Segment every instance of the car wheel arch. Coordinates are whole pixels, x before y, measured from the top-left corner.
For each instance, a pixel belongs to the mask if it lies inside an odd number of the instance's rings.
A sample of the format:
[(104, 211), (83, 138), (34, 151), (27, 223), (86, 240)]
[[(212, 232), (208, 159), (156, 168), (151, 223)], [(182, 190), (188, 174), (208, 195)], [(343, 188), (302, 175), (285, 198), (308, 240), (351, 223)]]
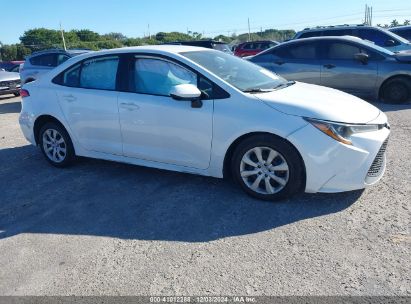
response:
[[(224, 178), (226, 178), (230, 176), (230, 172), (231, 160), (233, 156), (233, 154), (237, 146), (243, 141), (251, 137), (264, 135), (278, 138), (284, 141), (294, 148), (301, 159), (301, 160), (304, 165), (304, 174), (306, 177), (306, 171), (304, 159), (294, 144), (285, 138), (269, 132), (251, 132), (242, 135), (238, 137), (231, 143), (226, 151), (224, 158), (223, 167), (223, 174)], [(304, 183), (305, 185), (305, 180)]]
[(41, 129), (46, 123), (53, 122), (59, 125), (63, 128), (65, 129), (65, 130), (69, 135), (71, 137), (68, 129), (60, 120), (55, 117), (54, 116), (45, 114), (46, 115), (41, 115), (38, 117), (36, 119), (34, 123), (33, 128), (34, 136), (36, 145), (40, 144), (39, 143), (39, 133)]

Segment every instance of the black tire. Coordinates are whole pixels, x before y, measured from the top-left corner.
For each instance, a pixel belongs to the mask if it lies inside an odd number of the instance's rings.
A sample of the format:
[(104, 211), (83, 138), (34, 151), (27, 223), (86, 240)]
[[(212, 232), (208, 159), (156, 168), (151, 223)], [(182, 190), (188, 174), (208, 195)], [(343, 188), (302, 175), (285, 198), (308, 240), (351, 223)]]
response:
[(381, 90), (381, 96), (383, 101), (387, 103), (398, 104), (404, 103), (411, 100), (411, 80), (404, 77), (397, 77), (387, 81), (383, 86)]
[[(231, 162), (231, 169), (233, 178), (241, 187), (246, 193), (253, 197), (264, 200), (274, 201), (288, 198), (298, 193), (302, 192), (305, 188), (305, 168), (303, 160), (297, 150), (289, 143), (285, 140), (273, 135), (257, 135), (248, 138), (243, 141), (235, 148)], [(268, 154), (272, 149), (279, 154), (269, 164), (265, 163), (264, 167), (265, 173), (260, 172), (255, 176), (254, 183), (258, 179), (260, 175), (264, 176), (260, 183), (259, 192), (264, 187), (267, 191), (267, 187), (265, 179), (269, 180), (270, 185), (279, 190), (272, 194), (258, 192), (251, 189), (244, 179), (247, 179), (247, 183), (253, 183), (254, 175), (243, 179), (241, 170), (245, 171), (244, 166), (243, 157), (252, 150), (261, 147), (266, 161), (270, 160)], [(266, 171), (268, 167), (284, 163), (284, 160), (288, 166), (288, 172), (277, 171), (275, 172)], [(280, 177), (283, 181), (287, 179), (287, 182), (283, 185), (278, 184), (273, 180), (269, 178), (273, 175)], [(252, 167), (246, 170), (263, 170), (256, 167)]]
[[(38, 136), (38, 140), (40, 148), (47, 161), (51, 164), (56, 167), (63, 168), (68, 166), (72, 164), (75, 159), (75, 153), (71, 139), (64, 127), (58, 123), (54, 122), (47, 122), (40, 130)], [(56, 156), (54, 161), (47, 150), (52, 148), (54, 154), (54, 149), (52, 145), (46, 142), (45, 143), (45, 138), (51, 142), (52, 142), (53, 138), (46, 134), (55, 134), (55, 140), (52, 144), (61, 148), (59, 149), (65, 149), (65, 153), (62, 152), (62, 150), (53, 155)], [(62, 139), (64, 143), (59, 143)], [(53, 131), (58, 132), (54, 133)]]
[(20, 96), (20, 93), (19, 92), (14, 92), (16, 93), (13, 93), (15, 97), (16, 95), (16, 97)]

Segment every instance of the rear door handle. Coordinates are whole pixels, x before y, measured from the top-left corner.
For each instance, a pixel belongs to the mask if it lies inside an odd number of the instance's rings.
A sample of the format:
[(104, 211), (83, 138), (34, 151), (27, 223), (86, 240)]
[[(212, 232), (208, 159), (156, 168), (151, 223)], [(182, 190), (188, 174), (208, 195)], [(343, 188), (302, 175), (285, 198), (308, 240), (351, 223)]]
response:
[(332, 69), (336, 67), (334, 64), (325, 64), (324, 67), (328, 69)]
[(280, 60), (279, 60), (274, 62), (276, 63), (274, 64), (281, 65), (285, 64), (285, 62)]
[(78, 99), (74, 96), (70, 94), (71, 95), (63, 95), (63, 98), (68, 102), (73, 102), (77, 100)]

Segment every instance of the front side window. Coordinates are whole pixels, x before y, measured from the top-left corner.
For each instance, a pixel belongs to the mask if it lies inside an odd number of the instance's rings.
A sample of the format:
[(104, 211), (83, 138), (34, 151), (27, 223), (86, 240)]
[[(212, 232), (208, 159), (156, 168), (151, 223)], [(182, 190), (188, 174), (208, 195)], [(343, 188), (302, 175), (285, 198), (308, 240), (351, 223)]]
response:
[(156, 95), (169, 96), (172, 87), (182, 84), (192, 84), (197, 86), (197, 75), (194, 73), (178, 65), (171, 62), (159, 59), (141, 58), (136, 58), (134, 64), (130, 77), (132, 84), (131, 90), (136, 93)]
[(328, 51), (328, 59), (341, 60), (353, 60), (355, 55), (356, 54), (361, 53), (361, 49), (357, 46), (345, 43), (337, 42), (332, 42), (329, 44)]
[(211, 51), (203, 51), (185, 52), (180, 54), (201, 66), (221, 79), (240, 90), (245, 91), (256, 89), (272, 89), (280, 86), (286, 83), (285, 79), (263, 68), (241, 58), (224, 53), (210, 50)]
[(382, 31), (373, 29), (361, 29), (359, 32), (359, 37), (365, 40), (371, 41), (375, 43), (376, 45), (381, 46), (385, 46), (387, 41), (389, 40), (393, 40), (396, 44), (396, 45), (400, 44), (394, 38), (389, 36), (389, 35)]
[(80, 87), (84, 88), (95, 89), (111, 90), (115, 90), (116, 84), (116, 77), (119, 59), (116, 55), (111, 57), (107, 57), (95, 58), (84, 61), (81, 68), (80, 79)]

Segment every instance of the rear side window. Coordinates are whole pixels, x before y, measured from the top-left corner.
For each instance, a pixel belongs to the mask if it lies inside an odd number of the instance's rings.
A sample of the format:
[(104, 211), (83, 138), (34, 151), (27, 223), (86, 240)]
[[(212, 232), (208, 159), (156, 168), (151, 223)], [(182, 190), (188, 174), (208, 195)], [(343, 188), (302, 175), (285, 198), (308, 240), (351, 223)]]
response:
[(308, 43), (300, 44), (295, 43), (273, 50), (273, 54), (281, 58), (288, 59), (303, 59), (307, 60), (312, 59), (316, 59), (317, 57), (317, 50), (316, 43)]
[(89, 59), (73, 66), (55, 78), (52, 82), (62, 85), (72, 87), (76, 87), (89, 89), (112, 90), (116, 90), (116, 79), (119, 60), (119, 56), (109, 56), (107, 57), (101, 57)]
[(56, 57), (58, 55), (54, 54), (45, 54), (36, 56), (30, 58), (30, 62), (32, 65), (49, 67), (53, 67), (57, 66)]
[(332, 30), (327, 30), (323, 32), (323, 36), (345, 36), (347, 35), (352, 36), (353, 34), (353, 30), (351, 29), (341, 29), (335, 30), (336, 29)]
[(322, 36), (323, 34), (323, 32), (321, 31), (309, 31), (311, 32), (306, 32), (301, 34), (299, 37), (300, 38), (306, 38)]

